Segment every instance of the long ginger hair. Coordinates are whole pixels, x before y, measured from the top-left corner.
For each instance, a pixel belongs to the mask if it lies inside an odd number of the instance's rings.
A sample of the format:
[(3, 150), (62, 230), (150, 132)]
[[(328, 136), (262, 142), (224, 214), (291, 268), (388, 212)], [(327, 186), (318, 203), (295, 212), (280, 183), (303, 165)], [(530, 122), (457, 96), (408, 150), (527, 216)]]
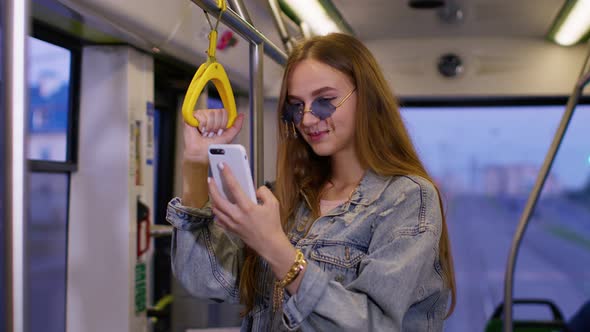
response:
[[(290, 55), (284, 72), (278, 104), (277, 120), (279, 129), (276, 184), (274, 192), (280, 203), (280, 212), (283, 229), (287, 232), (297, 208), (303, 199), (301, 192), (306, 196), (315, 220), (320, 214), (319, 204), (322, 185), (330, 179), (331, 161), (329, 156), (318, 156), (300, 135), (293, 139), (293, 126), (282, 121), (282, 110), (286, 101), (288, 81), (295, 65), (306, 59), (313, 59), (330, 66), (348, 76), (357, 89), (357, 104), (355, 136), (356, 155), (364, 169), (369, 169), (382, 176), (418, 175), (430, 181), (435, 187), (438, 193), (441, 212), (443, 208), (440, 192), (425, 169), (416, 152), (410, 137), (404, 125), (397, 102), (375, 59), (370, 52), (360, 41), (348, 35), (335, 33), (325, 36), (315, 37), (305, 41), (297, 46)], [(259, 257), (254, 251), (246, 248), (246, 257), (240, 277), (240, 301), (246, 305), (246, 313), (253, 309), (255, 298), (259, 292), (257, 281), (260, 266)], [(453, 312), (456, 302), (456, 290), (453, 264), (445, 216), (442, 212), (442, 231), (439, 243), (439, 256), (446, 285), (451, 291), (451, 303), (447, 317)]]

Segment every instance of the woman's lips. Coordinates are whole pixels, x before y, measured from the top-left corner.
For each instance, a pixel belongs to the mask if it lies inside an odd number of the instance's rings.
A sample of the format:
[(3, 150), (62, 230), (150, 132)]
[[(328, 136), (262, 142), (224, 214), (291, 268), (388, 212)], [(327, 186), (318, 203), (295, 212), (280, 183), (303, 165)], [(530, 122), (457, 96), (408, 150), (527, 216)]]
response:
[(320, 140), (326, 136), (329, 132), (330, 131), (322, 131), (318, 132), (311, 132), (307, 134), (310, 138), (311, 141), (315, 142)]

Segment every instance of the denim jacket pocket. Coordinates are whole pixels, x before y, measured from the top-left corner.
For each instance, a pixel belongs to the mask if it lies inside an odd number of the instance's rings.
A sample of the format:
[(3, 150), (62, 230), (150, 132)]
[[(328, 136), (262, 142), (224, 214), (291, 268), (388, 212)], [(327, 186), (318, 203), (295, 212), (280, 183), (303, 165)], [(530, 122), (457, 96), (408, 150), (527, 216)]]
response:
[(346, 285), (356, 278), (358, 274), (358, 268), (361, 261), (366, 255), (366, 249), (354, 244), (336, 241), (337, 242), (319, 243), (313, 246), (310, 257), (313, 260), (317, 262), (322, 269), (330, 274), (336, 281)]

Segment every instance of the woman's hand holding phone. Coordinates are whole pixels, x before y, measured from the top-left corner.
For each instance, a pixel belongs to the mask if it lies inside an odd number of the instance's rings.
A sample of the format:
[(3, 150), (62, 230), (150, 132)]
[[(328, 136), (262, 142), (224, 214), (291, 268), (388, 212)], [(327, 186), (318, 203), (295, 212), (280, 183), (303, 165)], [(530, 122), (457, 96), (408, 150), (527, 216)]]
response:
[(220, 227), (237, 235), (250, 247), (265, 258), (270, 258), (271, 255), (276, 253), (276, 248), (287, 248), (287, 250), (294, 250), (284, 232), (280, 222), (280, 208), (278, 200), (266, 186), (262, 186), (255, 191), (260, 204), (255, 203), (244, 191), (229, 165), (224, 164), (219, 167), (221, 175), (225, 182), (226, 191), (229, 191), (234, 198), (235, 204), (223, 197), (213, 177), (208, 179), (213, 214), (216, 216), (216, 222)]
[[(269, 265), (278, 278), (282, 278), (290, 269), (293, 263), (293, 259), (296, 255), (296, 251), (283, 230), (280, 219), (280, 206), (278, 200), (266, 186), (261, 186), (256, 192), (259, 204), (252, 201), (246, 194), (229, 166), (222, 164), (219, 168), (222, 177), (227, 185), (227, 189), (235, 199), (234, 204), (223, 198), (214, 179), (208, 177), (210, 195), (212, 202), (212, 210), (216, 218), (216, 224), (222, 228), (236, 235), (249, 247), (259, 254)], [(297, 279), (286, 288), (291, 294), (295, 294), (305, 271), (303, 271)]]
[(195, 128), (185, 123), (183, 132), (184, 140), (184, 161), (193, 164), (201, 165), (206, 167), (208, 163), (208, 148), (210, 144), (229, 144), (237, 135), (241, 129), (244, 118), (244, 113), (239, 113), (232, 127), (226, 128), (228, 120), (227, 113), (224, 109), (206, 109), (195, 111), (195, 117), (199, 122), (199, 129)]

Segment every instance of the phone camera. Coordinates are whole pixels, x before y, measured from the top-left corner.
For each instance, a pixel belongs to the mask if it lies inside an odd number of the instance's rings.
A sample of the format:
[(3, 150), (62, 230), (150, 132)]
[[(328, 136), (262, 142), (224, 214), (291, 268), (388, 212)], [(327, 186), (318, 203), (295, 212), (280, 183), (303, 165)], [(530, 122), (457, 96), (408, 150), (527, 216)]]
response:
[(224, 155), (225, 153), (224, 149), (210, 149), (210, 153), (212, 154), (219, 155)]

